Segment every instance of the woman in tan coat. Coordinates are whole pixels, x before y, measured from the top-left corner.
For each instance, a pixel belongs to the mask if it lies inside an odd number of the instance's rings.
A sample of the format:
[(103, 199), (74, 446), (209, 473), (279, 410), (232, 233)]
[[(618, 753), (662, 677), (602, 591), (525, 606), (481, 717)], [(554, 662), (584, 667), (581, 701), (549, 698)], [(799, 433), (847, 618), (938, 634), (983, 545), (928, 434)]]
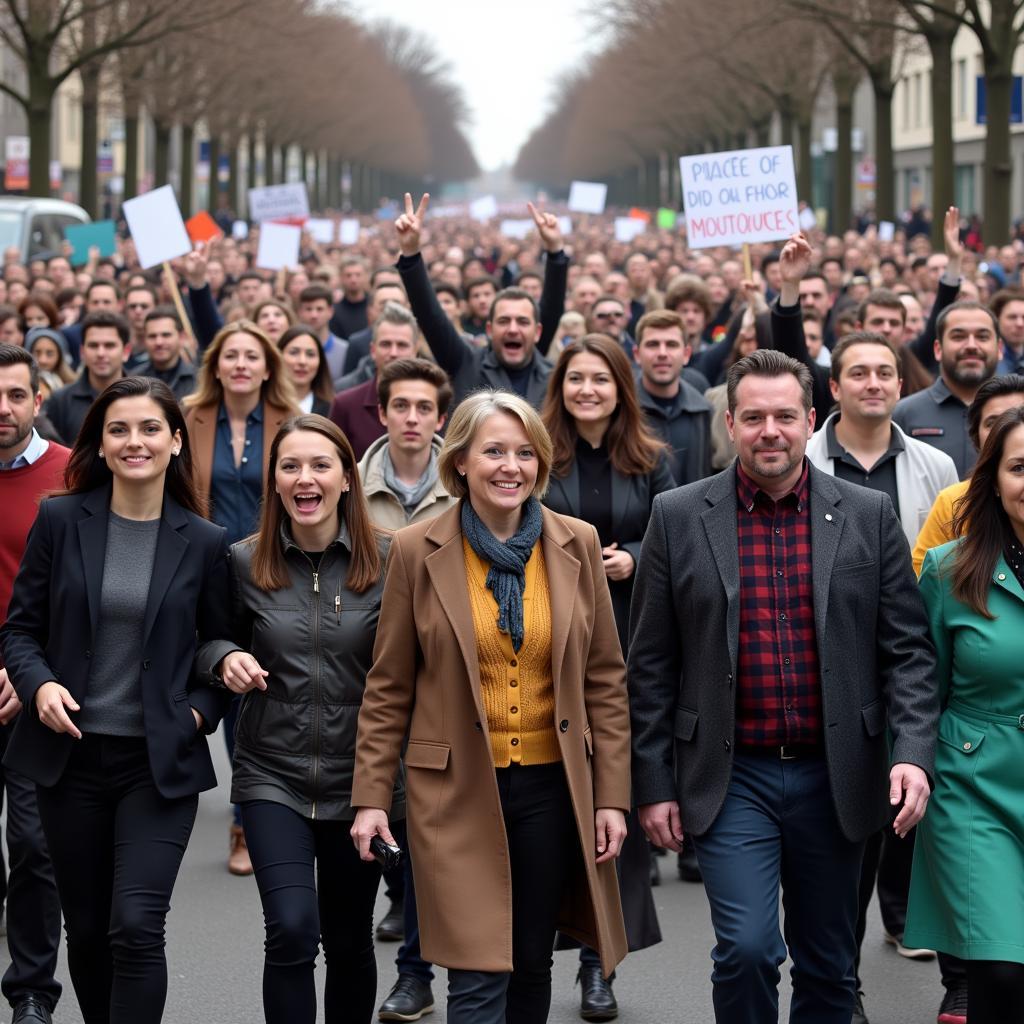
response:
[(424, 958), (449, 968), (449, 1024), (542, 1024), (549, 1010), (551, 950), (558, 929), (597, 949), (606, 975), (624, 957), (626, 949), (614, 862), (622, 846), (630, 797), (628, 708), (624, 672), (598, 539), (593, 527), (540, 506), (551, 464), (551, 443), (536, 412), (522, 398), (502, 391), (483, 391), (466, 398), (453, 417), (439, 461), (440, 478), (461, 503), (436, 519), (398, 531), (390, 553), (375, 653), (360, 714), (352, 804), (360, 808), (351, 833), (365, 859), (374, 834), (390, 842), (387, 812), (407, 730), (407, 820)]

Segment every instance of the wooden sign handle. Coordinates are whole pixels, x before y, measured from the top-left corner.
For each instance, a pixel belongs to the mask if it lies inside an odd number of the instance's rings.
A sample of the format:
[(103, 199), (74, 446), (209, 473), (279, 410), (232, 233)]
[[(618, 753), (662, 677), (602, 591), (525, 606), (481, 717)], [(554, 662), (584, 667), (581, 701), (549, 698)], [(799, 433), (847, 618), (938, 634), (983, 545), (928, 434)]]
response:
[(173, 303), (181, 321), (183, 329), (190, 341), (190, 348), (194, 354), (193, 359), (197, 358), (199, 354), (195, 335), (193, 331), (190, 319), (187, 314), (175, 275), (169, 262), (165, 260), (162, 265), (167, 288), (171, 294)]

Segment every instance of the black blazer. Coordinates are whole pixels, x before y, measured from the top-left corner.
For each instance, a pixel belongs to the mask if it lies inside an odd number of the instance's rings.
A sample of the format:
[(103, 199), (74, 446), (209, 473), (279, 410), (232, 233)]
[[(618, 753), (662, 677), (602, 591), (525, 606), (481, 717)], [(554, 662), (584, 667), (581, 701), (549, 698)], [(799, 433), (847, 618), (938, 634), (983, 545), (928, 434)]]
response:
[[(661, 455), (652, 473), (626, 476), (612, 468), (612, 540), (631, 555), (637, 566), (654, 499), (657, 495), (676, 486), (665, 455)], [(553, 511), (577, 518), (581, 516), (578, 468), (575, 459), (566, 478), (551, 477), (548, 491), (542, 502)], [(633, 575), (622, 581), (608, 580), (616, 623), (623, 652), (627, 651), (628, 619), (635, 575), (635, 570)]]
[[(98, 621), (111, 488), (105, 487), (85, 493), (51, 498), (41, 503), (14, 586), (7, 619), (0, 632), (4, 663), (22, 704), (3, 764), (45, 786), (55, 785), (62, 775), (75, 740), (69, 735), (55, 733), (38, 720), (34, 698), (40, 685), (53, 680), (66, 687), (79, 704), (86, 698), (91, 654)], [(231, 700), (229, 692), (200, 682), (193, 669), (198, 642), (229, 637), (230, 590), (224, 529), (186, 511), (168, 496), (164, 502), (144, 623), (144, 640), (139, 654), (142, 702), (150, 766), (156, 787), (164, 797), (174, 798), (216, 787), (216, 779), (205, 736), (198, 735), (190, 706), (202, 713), (205, 733), (213, 732)]]
[[(810, 467), (811, 553), (814, 613), (823, 703), (824, 743), (834, 805), (842, 832), (857, 842), (891, 822), (888, 773), (892, 763), (912, 762), (932, 776), (939, 710), (934, 648), (905, 537), (888, 495), (826, 475)], [(735, 467), (713, 477), (678, 488), (655, 499), (638, 569), (631, 620), (628, 680), (631, 707), (634, 799), (640, 805), (677, 799), (685, 832), (703, 835), (716, 819), (726, 796), (733, 766), (740, 588)]]

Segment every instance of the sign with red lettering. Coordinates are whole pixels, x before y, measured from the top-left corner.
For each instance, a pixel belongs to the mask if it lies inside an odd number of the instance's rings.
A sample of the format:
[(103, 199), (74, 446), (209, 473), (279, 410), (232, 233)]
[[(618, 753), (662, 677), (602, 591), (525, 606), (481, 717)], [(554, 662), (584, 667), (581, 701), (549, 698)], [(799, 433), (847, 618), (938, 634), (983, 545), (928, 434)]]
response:
[(689, 248), (698, 249), (786, 239), (799, 228), (798, 210), (792, 146), (780, 146), (680, 157), (681, 180)]

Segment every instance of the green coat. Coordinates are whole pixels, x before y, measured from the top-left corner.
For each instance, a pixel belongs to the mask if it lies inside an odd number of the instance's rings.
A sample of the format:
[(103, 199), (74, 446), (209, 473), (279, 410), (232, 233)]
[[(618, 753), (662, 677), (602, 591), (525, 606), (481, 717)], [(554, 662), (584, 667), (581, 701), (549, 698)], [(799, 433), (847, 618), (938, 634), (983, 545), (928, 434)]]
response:
[(983, 618), (951, 595), (951, 564), (958, 540), (927, 552), (920, 581), (938, 657), (938, 675), (943, 705), (937, 748), (934, 792), (917, 834), (905, 942), (908, 946), (934, 948), (966, 960), (987, 959), (1024, 963), (1024, 590), (1003, 557), (996, 564), (987, 604), (995, 620)]

